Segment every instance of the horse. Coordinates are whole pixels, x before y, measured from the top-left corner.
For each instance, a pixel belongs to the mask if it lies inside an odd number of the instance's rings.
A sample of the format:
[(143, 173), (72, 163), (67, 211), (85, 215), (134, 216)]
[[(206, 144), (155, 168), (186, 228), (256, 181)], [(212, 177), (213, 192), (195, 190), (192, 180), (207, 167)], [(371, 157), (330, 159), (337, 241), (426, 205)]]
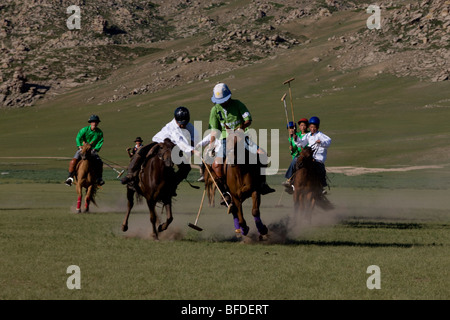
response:
[(314, 152), (312, 148), (307, 146), (302, 149), (296, 164), (296, 170), (293, 177), (294, 181), (293, 184), (294, 190), (293, 194), (294, 206), (294, 211), (297, 216), (300, 212), (300, 217), (304, 217), (310, 225), (312, 217), (311, 216), (316, 205), (326, 210), (329, 210), (333, 208), (332, 204), (322, 192), (323, 187), (322, 186), (318, 170), (315, 166), (315, 161), (313, 157)]
[[(150, 219), (152, 226), (152, 236), (154, 240), (158, 240), (158, 234), (168, 228), (173, 219), (172, 212), (172, 196), (176, 187), (173, 183), (173, 178), (175, 174), (171, 157), (172, 150), (175, 145), (167, 138), (165, 141), (160, 143), (153, 143), (148, 146), (149, 150), (141, 167), (138, 177), (138, 183), (134, 185), (127, 185), (127, 195), (128, 207), (126, 215), (122, 224), (122, 231), (125, 232), (128, 230), (128, 219), (134, 204), (134, 197), (135, 191), (146, 200), (150, 215)], [(161, 203), (166, 212), (167, 217), (165, 222), (156, 227), (157, 220), (157, 216), (155, 208), (157, 203)]]
[[(232, 200), (232, 207), (230, 211), (233, 215), (236, 235), (247, 235), (250, 230), (244, 218), (243, 213), (242, 205), (245, 200), (252, 197), (252, 214), (254, 218), (255, 224), (259, 233), (259, 239), (264, 240), (267, 238), (268, 230), (267, 226), (262, 223), (260, 216), (260, 211), (261, 195), (259, 190), (261, 185), (260, 170), (258, 163), (251, 163), (250, 158), (250, 152), (243, 146), (244, 138), (236, 136), (227, 140), (227, 145), (233, 148), (226, 147), (233, 152), (225, 159), (225, 171), (226, 181)], [(238, 153), (245, 151), (245, 158), (240, 157)], [(256, 160), (259, 161), (259, 156), (258, 154)]]
[(85, 212), (89, 212), (90, 201), (96, 205), (95, 197), (98, 187), (96, 177), (94, 170), (95, 166), (94, 162), (95, 160), (91, 153), (93, 147), (88, 143), (84, 143), (80, 152), (81, 158), (76, 167), (76, 173), (75, 178), (76, 190), (78, 195), (76, 212), (81, 214), (81, 207), (83, 188), (86, 190), (84, 208)]
[(214, 182), (215, 175), (211, 165), (205, 163), (205, 166), (208, 166), (209, 172), (211, 172), (214, 176), (214, 177), (211, 177), (211, 176), (206, 168), (205, 169), (203, 173), (205, 185), (205, 188), (207, 192), (209, 207), (215, 207), (215, 196), (216, 186)]

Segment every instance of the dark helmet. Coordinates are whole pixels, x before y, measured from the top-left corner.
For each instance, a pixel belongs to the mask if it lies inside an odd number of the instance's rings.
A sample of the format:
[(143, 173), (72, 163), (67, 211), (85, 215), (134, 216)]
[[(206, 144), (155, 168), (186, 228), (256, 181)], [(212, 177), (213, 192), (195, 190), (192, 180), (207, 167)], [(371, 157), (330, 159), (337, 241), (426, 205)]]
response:
[(305, 123), (307, 127), (309, 124), (308, 119), (307, 118), (303, 118), (298, 121), (298, 125), (302, 124), (300, 123)]
[(91, 115), (88, 121), (89, 123), (94, 122), (100, 122), (100, 118), (96, 115), (95, 114)]
[(317, 126), (321, 125), (320, 124), (320, 120), (319, 118), (314, 116), (315, 117), (311, 117), (309, 121), (309, 124), (315, 124)]
[(296, 129), (296, 125), (295, 122), (290, 121), (287, 126), (288, 130), (289, 128), (293, 128)]
[(174, 110), (174, 115), (176, 122), (182, 125), (185, 125), (189, 123), (190, 119), (190, 115), (189, 111), (186, 107), (182, 106), (179, 107)]
[(143, 141), (141, 137), (137, 137), (134, 142), (143, 142)]

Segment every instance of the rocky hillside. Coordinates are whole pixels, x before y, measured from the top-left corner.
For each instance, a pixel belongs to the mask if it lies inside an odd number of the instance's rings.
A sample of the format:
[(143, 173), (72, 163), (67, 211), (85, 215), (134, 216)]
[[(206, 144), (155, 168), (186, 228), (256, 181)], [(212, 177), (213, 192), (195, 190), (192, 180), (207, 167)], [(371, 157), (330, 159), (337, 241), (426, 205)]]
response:
[[(149, 69), (150, 79), (132, 88), (119, 88), (102, 102), (113, 102), (134, 95), (152, 92), (192, 81), (206, 78), (266, 59), (276, 54), (313, 41), (306, 36), (287, 32), (285, 26), (301, 21), (308, 25), (318, 20), (329, 19), (341, 11), (364, 13), (370, 3), (359, 1), (322, 0), (310, 1), (303, 0), (269, 1), (264, 0), (228, 1), (155, 0), (151, 2), (142, 0), (3, 0), (0, 5), (0, 108), (31, 106), (39, 99), (51, 97), (53, 92), (62, 92), (79, 85), (107, 79), (113, 71), (142, 56), (156, 55)], [(427, 81), (446, 81), (450, 75), (450, 1), (441, 0), (407, 1), (378, 1), (382, 11), (381, 30), (362, 28), (343, 35), (330, 37), (336, 56), (335, 62), (329, 67), (345, 71), (372, 65), (379, 65), (379, 72), (389, 72), (401, 76), (415, 76)], [(81, 29), (69, 30), (66, 23), (71, 14), (65, 11), (72, 4), (81, 8)], [(182, 43), (183, 39), (187, 40), (180, 50), (164, 50), (172, 43)], [(324, 57), (317, 57), (316, 62)]]

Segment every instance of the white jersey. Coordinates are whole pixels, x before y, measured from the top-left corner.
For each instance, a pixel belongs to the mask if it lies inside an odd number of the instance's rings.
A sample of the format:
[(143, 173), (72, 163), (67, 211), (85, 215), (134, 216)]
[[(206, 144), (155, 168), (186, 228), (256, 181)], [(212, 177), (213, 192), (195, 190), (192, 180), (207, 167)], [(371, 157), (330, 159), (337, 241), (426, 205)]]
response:
[(191, 123), (188, 123), (185, 129), (180, 128), (177, 123), (175, 119), (164, 126), (151, 140), (158, 143), (163, 142), (167, 138), (169, 139), (183, 151), (183, 152), (188, 153), (194, 150), (193, 144), (195, 146), (198, 140), (199, 140), (199, 136), (197, 131)]
[[(302, 139), (298, 139), (295, 142), (298, 147), (304, 147), (308, 145), (313, 149), (314, 153), (313, 157), (317, 162), (325, 163), (327, 156), (327, 150), (331, 143), (331, 138), (319, 131), (314, 134), (310, 133), (305, 134)], [(317, 139), (321, 141), (320, 143), (316, 143)]]

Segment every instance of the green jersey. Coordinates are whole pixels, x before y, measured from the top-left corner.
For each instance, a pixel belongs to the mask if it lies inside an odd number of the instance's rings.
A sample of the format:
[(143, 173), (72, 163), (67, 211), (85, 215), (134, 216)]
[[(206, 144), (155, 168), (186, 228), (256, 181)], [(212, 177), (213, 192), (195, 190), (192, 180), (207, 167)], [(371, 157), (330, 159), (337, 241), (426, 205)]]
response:
[(91, 144), (93, 149), (100, 151), (101, 148), (103, 144), (103, 131), (98, 128), (95, 129), (95, 131), (92, 131), (90, 125), (89, 126), (82, 128), (77, 135), (76, 139), (77, 147), (83, 146), (83, 142), (86, 142)]
[(226, 126), (233, 130), (237, 129), (242, 124), (246, 121), (251, 121), (252, 119), (250, 112), (244, 104), (238, 100), (231, 99), (225, 109), (220, 104), (216, 104), (212, 107), (210, 115), (209, 124), (209, 129), (216, 129), (221, 131), (221, 139), (227, 138)]
[[(292, 146), (291, 154), (292, 158), (293, 159), (299, 156), (299, 155), (301, 151), (301, 147), (298, 147), (295, 142), (294, 139), (294, 137), (289, 137), (289, 145)], [(306, 133), (304, 134), (297, 132), (296, 133), (296, 134), (300, 140), (306, 135)]]

